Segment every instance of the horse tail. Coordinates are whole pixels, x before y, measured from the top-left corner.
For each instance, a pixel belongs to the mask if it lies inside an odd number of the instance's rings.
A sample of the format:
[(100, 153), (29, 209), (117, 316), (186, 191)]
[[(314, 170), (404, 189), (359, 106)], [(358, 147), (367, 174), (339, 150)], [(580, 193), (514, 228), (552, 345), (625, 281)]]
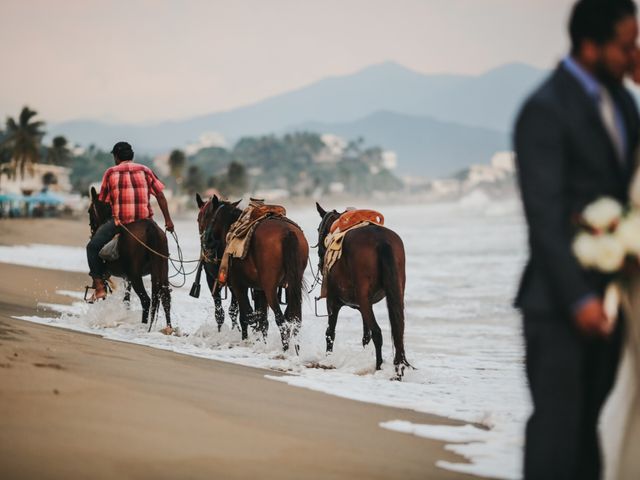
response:
[(380, 269), (381, 281), (385, 294), (391, 329), (394, 345), (396, 351), (394, 363), (406, 363), (404, 348), (404, 300), (401, 288), (401, 283), (395, 257), (391, 245), (386, 241), (377, 246)]
[(153, 323), (155, 314), (161, 300), (165, 314), (167, 326), (171, 326), (170, 315), (170, 291), (168, 275), (168, 257), (169, 255), (168, 242), (166, 235), (153, 220), (148, 220), (145, 235), (147, 245), (157, 253), (149, 252), (152, 286), (151, 327)]
[(286, 282), (287, 304), (287, 310), (290, 315), (290, 319), (297, 321), (301, 321), (302, 304), (303, 277), (304, 273), (302, 264), (299, 253), (299, 241), (294, 231), (289, 230), (285, 236), (282, 244), (285, 284)]

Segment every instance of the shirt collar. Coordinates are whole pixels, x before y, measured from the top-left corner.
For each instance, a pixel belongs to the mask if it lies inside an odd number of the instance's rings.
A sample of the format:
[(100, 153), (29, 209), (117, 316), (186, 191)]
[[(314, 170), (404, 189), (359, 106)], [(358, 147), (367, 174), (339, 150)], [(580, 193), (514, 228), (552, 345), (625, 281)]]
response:
[(562, 63), (564, 67), (582, 86), (589, 96), (597, 100), (600, 98), (602, 86), (600, 84), (593, 75), (584, 69), (572, 56), (568, 55), (563, 59)]

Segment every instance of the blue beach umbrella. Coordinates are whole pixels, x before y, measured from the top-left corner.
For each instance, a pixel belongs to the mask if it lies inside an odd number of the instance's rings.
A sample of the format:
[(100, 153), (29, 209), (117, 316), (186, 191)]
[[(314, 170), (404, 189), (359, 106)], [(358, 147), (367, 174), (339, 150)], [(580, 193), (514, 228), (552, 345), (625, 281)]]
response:
[(0, 194), (0, 202), (9, 202), (20, 201), (24, 201), (24, 196), (13, 193), (3, 193), (5, 194)]
[(58, 205), (63, 203), (64, 201), (60, 196), (47, 192), (41, 192), (34, 195), (23, 198), (26, 202), (31, 204), (35, 203), (39, 203), (47, 205)]

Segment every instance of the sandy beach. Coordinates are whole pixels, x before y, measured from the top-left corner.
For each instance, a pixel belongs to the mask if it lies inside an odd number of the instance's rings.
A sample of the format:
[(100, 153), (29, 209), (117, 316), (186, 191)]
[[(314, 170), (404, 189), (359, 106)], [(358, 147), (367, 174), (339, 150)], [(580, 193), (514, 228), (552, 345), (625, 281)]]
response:
[[(55, 295), (55, 289), (81, 290), (88, 280), (87, 275), (4, 264), (0, 264), (0, 411), (0, 468), (3, 478), (345, 478), (406, 478), (439, 479), (468, 477), (436, 468), (436, 460), (463, 461), (435, 441), (380, 429), (379, 422), (401, 419), (416, 423), (452, 424), (444, 419), (411, 411), (357, 402), (294, 387), (264, 377), (278, 373), (187, 356), (17, 320), (11, 317), (36, 315), (38, 302), (69, 303), (69, 298)], [(82, 221), (47, 221), (0, 221), (1, 244), (46, 243), (77, 246), (85, 243), (87, 227)], [(42, 232), (36, 241), (35, 232)]]

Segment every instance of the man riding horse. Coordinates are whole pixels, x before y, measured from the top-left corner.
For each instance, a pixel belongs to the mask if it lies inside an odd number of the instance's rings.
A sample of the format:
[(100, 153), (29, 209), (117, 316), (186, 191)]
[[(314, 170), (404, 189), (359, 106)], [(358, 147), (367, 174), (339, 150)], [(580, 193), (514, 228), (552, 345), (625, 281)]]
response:
[(119, 232), (117, 227), (153, 217), (153, 213), (150, 203), (150, 195), (154, 195), (163, 214), (166, 228), (169, 232), (173, 232), (174, 226), (170, 216), (166, 199), (163, 193), (164, 186), (151, 169), (143, 165), (133, 162), (134, 153), (130, 144), (126, 142), (117, 142), (111, 151), (116, 165), (110, 168), (105, 172), (100, 189), (99, 200), (111, 204), (113, 218), (101, 225), (97, 230), (87, 245), (87, 258), (95, 291), (90, 301), (106, 298), (105, 281), (109, 276), (105, 265), (99, 255), (100, 250)]

